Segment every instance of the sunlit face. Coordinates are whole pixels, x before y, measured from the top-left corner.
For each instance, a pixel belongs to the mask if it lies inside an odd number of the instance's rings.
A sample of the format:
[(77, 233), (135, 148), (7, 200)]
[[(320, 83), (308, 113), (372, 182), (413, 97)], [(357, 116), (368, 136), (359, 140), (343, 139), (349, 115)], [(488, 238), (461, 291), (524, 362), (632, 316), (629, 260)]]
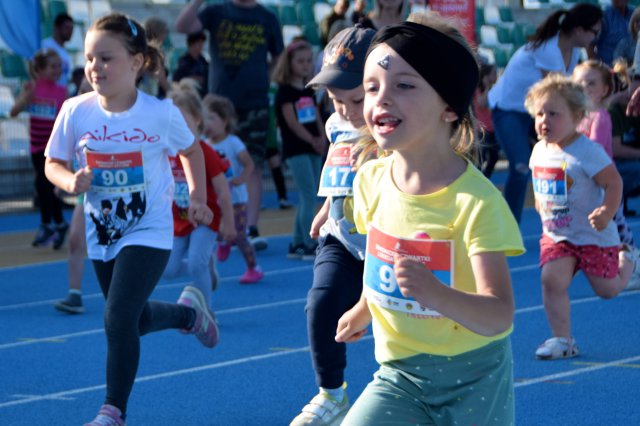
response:
[(203, 131), (206, 137), (214, 141), (218, 141), (224, 139), (227, 135), (227, 121), (223, 119), (218, 113), (209, 110), (205, 110), (203, 114)]
[(596, 39), (599, 35), (601, 31), (602, 25), (600, 21), (588, 28), (579, 27), (575, 29), (576, 33), (576, 37), (575, 41), (576, 47), (586, 48), (593, 44)]
[(353, 127), (358, 128), (363, 126), (366, 124), (364, 119), (363, 112), (364, 90), (362, 85), (355, 88), (346, 90), (334, 88), (327, 88), (328, 97), (333, 101), (334, 108), (339, 115), (346, 120), (351, 123)]
[[(442, 121), (447, 105), (429, 83), (413, 68), (392, 49), (387, 44), (381, 44), (370, 53), (365, 64), (363, 85), (365, 90), (364, 115), (368, 127), (380, 147), (386, 150), (403, 150), (418, 145), (424, 145), (426, 140), (431, 139), (442, 126)], [(382, 60), (387, 61), (386, 69), (378, 63)]]
[(39, 77), (51, 81), (57, 81), (61, 77), (62, 73), (62, 65), (60, 57), (57, 55), (52, 55), (47, 58), (46, 66), (38, 73)]
[(314, 65), (313, 62), (313, 57), (311, 49), (305, 48), (296, 50), (291, 54), (290, 63), (292, 74), (298, 78), (305, 79), (310, 78), (313, 72)]
[(607, 95), (609, 88), (605, 84), (601, 72), (593, 68), (579, 67), (574, 71), (573, 78), (574, 81), (580, 84), (584, 87), (585, 92), (595, 106), (600, 106), (603, 100)]
[(567, 101), (560, 95), (554, 93), (552, 94), (547, 94), (535, 101), (533, 107), (535, 115), (535, 129), (539, 137), (545, 140), (549, 143), (562, 144), (570, 141), (572, 136), (576, 134), (576, 128), (579, 121), (575, 115), (571, 110)]
[(85, 74), (95, 91), (104, 98), (111, 99), (136, 90), (136, 79), (143, 64), (143, 58), (142, 54), (131, 55), (125, 47), (124, 42), (120, 37), (109, 32), (100, 30), (90, 30), (87, 34), (85, 40)]

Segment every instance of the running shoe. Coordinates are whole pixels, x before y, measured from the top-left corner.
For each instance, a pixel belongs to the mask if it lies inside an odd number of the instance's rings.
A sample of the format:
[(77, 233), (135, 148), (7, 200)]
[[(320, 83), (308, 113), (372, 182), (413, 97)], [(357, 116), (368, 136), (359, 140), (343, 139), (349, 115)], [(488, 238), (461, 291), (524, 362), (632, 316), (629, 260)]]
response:
[(228, 244), (224, 242), (220, 242), (217, 247), (216, 250), (216, 257), (219, 261), (223, 262), (226, 261), (230, 254), (231, 248), (231, 244)]
[(49, 224), (41, 224), (32, 243), (32, 247), (37, 247), (46, 246), (50, 241), (54, 235), (55, 231)]
[(195, 310), (196, 318), (194, 323), (191, 329), (182, 331), (194, 334), (203, 345), (208, 348), (212, 348), (217, 344), (219, 333), (216, 323), (212, 314), (207, 307), (204, 296), (200, 290), (192, 286), (186, 286), (177, 302), (178, 304), (189, 307)]
[(54, 229), (53, 242), (53, 249), (56, 250), (60, 249), (64, 243), (69, 227), (67, 223), (64, 222), (56, 225)]
[(580, 354), (574, 338), (568, 339), (560, 337), (553, 337), (548, 339), (538, 347), (535, 354), (537, 359), (549, 360), (574, 357)]
[(256, 283), (261, 280), (264, 276), (264, 272), (262, 270), (260, 266), (257, 266), (253, 268), (248, 268), (246, 272), (240, 277), (240, 283), (245, 284), (251, 284)]
[(350, 407), (350, 405), (346, 394), (341, 402), (336, 401), (327, 393), (321, 390), (309, 403), (303, 407), (300, 414), (293, 419), (289, 426), (320, 426), (339, 425), (346, 415)]
[(105, 404), (100, 409), (97, 416), (89, 423), (84, 424), (84, 426), (125, 426), (125, 422), (122, 418), (121, 410), (114, 406), (113, 405)]
[(67, 297), (63, 300), (59, 301), (54, 304), (54, 308), (59, 311), (71, 314), (78, 314), (84, 312), (81, 294), (72, 293), (68, 293)]

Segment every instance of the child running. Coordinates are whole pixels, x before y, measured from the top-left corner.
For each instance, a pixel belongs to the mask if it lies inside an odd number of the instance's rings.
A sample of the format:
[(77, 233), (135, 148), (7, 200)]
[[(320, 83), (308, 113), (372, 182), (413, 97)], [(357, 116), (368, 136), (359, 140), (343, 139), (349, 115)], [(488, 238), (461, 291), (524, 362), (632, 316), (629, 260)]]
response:
[(581, 85), (557, 74), (551, 74), (531, 87), (524, 104), (535, 120), (535, 127), (539, 140), (534, 147), (529, 165), (533, 172), (533, 184), (536, 208), (542, 221), (543, 233), (540, 242), (540, 260), (543, 301), (552, 336), (539, 346), (535, 354), (538, 359), (556, 359), (576, 356), (580, 352), (571, 334), (569, 288), (576, 271), (581, 270), (598, 296), (607, 299), (614, 297), (625, 288), (632, 273), (633, 261), (630, 252), (619, 249), (620, 241), (613, 218), (620, 204), (622, 195), (622, 180), (611, 160), (602, 147), (575, 130), (586, 113), (587, 97)]
[(67, 96), (67, 88), (57, 83), (62, 74), (62, 65), (61, 58), (54, 49), (45, 49), (37, 52), (30, 64), (30, 72), (35, 80), (24, 84), (23, 88), (10, 111), (10, 116), (14, 117), (23, 111), (28, 111), (30, 124), (30, 151), (35, 177), (35, 186), (41, 223), (32, 244), (34, 248), (52, 243), (55, 250), (59, 249), (63, 244), (69, 227), (63, 217), (61, 201), (55, 193), (53, 184), (46, 179), (45, 172), (45, 158), (44, 151), (58, 113)]
[(226, 174), (230, 187), (236, 233), (235, 240), (220, 241), (216, 250), (216, 256), (219, 261), (225, 261), (230, 254), (231, 246), (236, 244), (241, 253), (247, 266), (247, 270), (240, 278), (240, 283), (245, 284), (257, 283), (263, 278), (264, 274), (261, 268), (257, 263), (255, 250), (247, 235), (247, 210), (248, 194), (246, 184), (254, 165), (246, 147), (240, 139), (232, 133), (236, 120), (235, 109), (229, 99), (218, 95), (209, 94), (203, 99), (204, 109), (204, 133), (209, 144), (214, 148), (221, 158), (229, 163)]
[[(582, 85), (590, 102), (590, 109), (580, 123), (578, 127), (578, 131), (603, 147), (609, 158), (613, 160), (612, 135), (612, 120), (607, 108), (607, 101), (611, 95), (615, 95), (613, 87), (622, 85), (613, 83), (616, 81), (620, 82), (625, 81), (618, 76), (618, 72), (626, 71), (621, 69), (615, 72), (601, 61), (589, 60), (576, 66), (573, 73), (573, 80)], [(624, 207), (622, 202), (615, 214), (613, 219), (616, 224), (623, 249), (631, 252), (636, 264), (640, 263), (640, 251), (636, 250), (632, 231), (624, 215)], [(634, 290), (640, 288), (640, 275), (634, 272), (627, 285), (627, 290)], [(640, 269), (639, 264), (633, 269)]]
[(331, 144), (322, 174), (319, 195), (326, 197), (325, 203), (314, 219), (309, 233), (311, 237), (320, 239), (314, 266), (313, 284), (308, 294), (306, 307), (308, 335), (313, 366), (319, 391), (292, 422), (291, 426), (339, 424), (348, 411), (350, 404), (345, 390), (344, 373), (347, 364), (345, 343), (335, 341), (335, 332), (339, 318), (358, 301), (362, 291), (362, 277), (364, 264), (365, 236), (356, 233), (353, 218), (353, 180), (356, 172), (350, 165), (358, 157), (352, 148), (361, 136), (359, 129), (365, 125), (363, 114), (364, 91), (362, 81), (365, 55), (375, 31), (358, 26), (343, 30), (331, 39), (324, 52), (322, 69), (308, 84), (315, 89), (326, 88), (328, 97), (332, 100), (335, 110), (326, 123), (326, 134)]
[[(223, 241), (233, 241), (236, 237), (230, 191), (224, 172), (228, 166), (208, 144), (199, 140), (205, 162), (207, 203), (214, 215), (211, 224), (194, 226), (188, 219), (189, 189), (180, 157), (171, 157), (170, 162), (175, 182), (174, 201), (172, 206), (174, 230), (173, 248), (163, 277), (183, 276), (187, 272), (193, 279), (193, 285), (201, 291), (205, 298), (207, 306), (211, 306), (211, 292), (218, 287), (218, 278), (214, 261), (214, 251), (218, 231)], [(193, 134), (198, 138), (202, 130), (202, 105), (195, 80), (185, 78), (169, 92), (169, 96), (180, 110)]]
[(284, 53), (280, 57), (272, 78), (278, 85), (275, 101), (277, 122), (281, 132), (283, 156), (294, 178), (298, 191), (299, 199), (294, 222), (291, 242), (289, 246), (288, 257), (306, 260), (314, 260), (317, 243), (308, 233), (316, 212), (316, 195), (318, 188), (322, 163), (322, 156), (326, 150), (326, 140), (322, 132), (322, 124), (312, 89), (304, 87), (313, 75), (313, 53), (310, 44), (304, 40), (295, 40), (287, 46)]
[(350, 410), (341, 425), (409, 424), (514, 425), (512, 358), (510, 340), (514, 310), (513, 292), (506, 257), (525, 251), (516, 221), (498, 190), (467, 158), (476, 142), (474, 117), (469, 108), (480, 77), (475, 55), (458, 29), (436, 14), (411, 14), (408, 21), (378, 30), (370, 46), (364, 69), (364, 115), (367, 127), (378, 146), (390, 155), (364, 164), (359, 170), (354, 183), (354, 216), (358, 231), (367, 234), (363, 295), (358, 303), (339, 320), (336, 341), (345, 342), (357, 341), (373, 321), (375, 356), (381, 367)]
[(365, 333), (367, 325), (373, 320), (376, 359), (381, 366), (345, 418), (342, 425), (371, 425), (377, 422), (396, 425), (433, 424), (493, 424), (498, 417), (500, 424), (514, 424), (513, 376), (510, 338), (514, 312), (513, 294), (506, 256), (523, 253), (524, 249), (516, 221), (498, 190), (468, 159), (476, 143), (475, 124), (470, 106), (480, 76), (475, 57), (460, 30), (437, 14), (412, 14), (408, 21), (380, 29), (371, 43), (364, 69), (364, 117), (375, 143), (389, 155), (360, 167), (354, 183), (354, 218), (359, 232), (367, 234), (363, 295), (358, 303), (339, 319), (336, 340), (340, 342), (356, 341)]
[[(202, 151), (179, 111), (169, 100), (161, 101), (136, 90), (136, 82), (144, 71), (153, 72), (161, 62), (159, 50), (147, 45), (144, 28), (134, 20), (117, 12), (96, 20), (88, 30), (85, 40), (86, 75), (95, 91), (66, 100), (57, 118), (46, 151), (46, 175), (55, 185), (71, 193), (85, 193), (84, 205), (88, 256), (92, 261), (101, 290), (106, 300), (104, 318), (107, 341), (106, 398), (95, 419), (88, 426), (121, 426), (125, 424), (127, 405), (138, 367), (140, 352), (140, 335), (169, 328), (178, 328), (195, 334), (205, 347), (214, 347), (218, 339), (218, 331), (201, 292), (196, 288), (187, 286), (176, 304), (148, 300), (165, 268), (172, 247), (173, 233), (171, 210), (173, 183), (168, 157), (180, 153), (190, 191), (189, 219), (194, 225), (211, 223), (213, 213), (206, 205)], [(75, 156), (80, 168), (74, 173), (68, 170), (67, 164)]]

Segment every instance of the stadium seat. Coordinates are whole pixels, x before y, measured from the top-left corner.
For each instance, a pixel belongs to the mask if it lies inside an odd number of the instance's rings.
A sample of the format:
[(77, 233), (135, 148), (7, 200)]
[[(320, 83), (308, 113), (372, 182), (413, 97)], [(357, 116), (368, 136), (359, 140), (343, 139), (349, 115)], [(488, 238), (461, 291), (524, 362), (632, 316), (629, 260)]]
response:
[(49, 0), (47, 6), (47, 17), (49, 21), (53, 22), (59, 13), (68, 13), (67, 5), (65, 1), (55, 0)]
[(8, 116), (10, 109), (14, 106), (15, 100), (11, 90), (8, 86), (0, 85), (0, 117), (4, 117)]
[(315, 21), (319, 26), (323, 19), (323, 18), (331, 12), (332, 8), (330, 4), (322, 2), (316, 2), (313, 6), (313, 13)]
[(72, 16), (75, 22), (81, 22), (87, 24), (87, 27), (91, 22), (91, 17), (89, 7), (89, 2), (85, 0), (67, 0), (67, 10), (70, 16)]
[(29, 156), (29, 129), (27, 124), (23, 121), (19, 119), (6, 119), (1, 121), (0, 122), (0, 150), (6, 157), (21, 156)]
[(299, 25), (298, 18), (296, 12), (295, 7), (291, 5), (284, 5), (280, 4), (278, 7), (279, 13), (280, 23), (282, 26), (287, 25)]
[(9, 78), (29, 79), (29, 75), (27, 66), (26, 62), (23, 58), (16, 54), (3, 54), (0, 58), (0, 69), (2, 72), (2, 76)]
[(298, 36), (303, 35), (303, 28), (297, 25), (282, 25), (283, 38), (285, 46), (288, 45), (292, 41), (294, 37)]

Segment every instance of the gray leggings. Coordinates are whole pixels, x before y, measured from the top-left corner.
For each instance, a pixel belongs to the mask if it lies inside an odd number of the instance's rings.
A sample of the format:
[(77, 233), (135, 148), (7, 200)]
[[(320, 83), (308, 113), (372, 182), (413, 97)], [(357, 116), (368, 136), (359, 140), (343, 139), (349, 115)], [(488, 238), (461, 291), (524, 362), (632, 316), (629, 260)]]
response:
[(106, 369), (107, 391), (105, 403), (117, 406), (124, 414), (138, 368), (140, 351), (140, 336), (156, 331), (172, 328), (186, 328), (193, 317), (193, 309), (172, 303), (152, 301), (148, 300), (163, 272), (171, 251), (141, 246), (127, 246), (120, 250), (115, 259), (107, 262), (93, 260), (93, 264), (99, 284), (106, 301), (104, 316), (105, 331), (107, 339), (107, 362)]

